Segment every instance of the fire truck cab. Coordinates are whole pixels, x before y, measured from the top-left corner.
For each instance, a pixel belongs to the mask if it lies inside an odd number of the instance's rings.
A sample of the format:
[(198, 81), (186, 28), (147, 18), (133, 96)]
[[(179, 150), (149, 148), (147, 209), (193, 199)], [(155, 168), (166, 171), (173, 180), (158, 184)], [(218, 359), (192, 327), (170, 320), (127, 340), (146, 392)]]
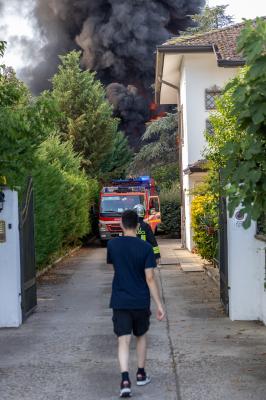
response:
[(132, 178), (124, 180), (116, 180), (112, 181), (112, 186), (104, 187), (100, 194), (99, 221), (99, 228), (100, 238), (103, 243), (117, 236), (122, 236), (121, 219), (121, 215), (125, 210), (132, 209), (139, 204), (143, 204), (145, 208), (146, 212), (144, 220), (149, 223), (154, 233), (157, 231), (158, 226), (161, 222), (160, 201), (158, 193), (153, 179), (148, 176), (143, 176), (136, 178)]

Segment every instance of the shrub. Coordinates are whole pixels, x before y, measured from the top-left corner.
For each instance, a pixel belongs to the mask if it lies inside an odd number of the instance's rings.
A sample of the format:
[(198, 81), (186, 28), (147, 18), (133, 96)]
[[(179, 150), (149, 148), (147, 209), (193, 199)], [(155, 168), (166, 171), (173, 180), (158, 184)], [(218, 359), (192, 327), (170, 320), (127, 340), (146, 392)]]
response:
[(266, 24), (265, 18), (257, 18), (256, 21), (246, 21), (238, 40), (238, 50), (246, 60), (246, 67), (242, 69), (237, 76), (226, 85), (223, 95), (217, 101), (217, 111), (210, 118), (215, 134), (207, 137), (208, 143), (207, 158), (212, 161), (217, 174), (221, 170), (221, 190), (228, 199), (228, 210), (231, 217), (239, 205), (246, 216), (243, 227), (248, 228), (252, 220), (256, 220), (265, 212), (266, 206), (266, 142), (265, 138), (266, 122)]
[(160, 195), (162, 223), (160, 227), (165, 233), (170, 235), (176, 237), (180, 238), (181, 234), (181, 221), (180, 202), (179, 187), (177, 183), (174, 183), (170, 189), (163, 189)]
[(37, 161), (33, 173), (35, 201), (36, 252), (37, 264), (40, 266), (48, 262), (52, 256), (64, 246), (74, 242), (91, 231), (91, 225), (89, 219), (89, 211), (93, 201), (94, 193), (96, 184), (94, 180), (88, 180), (83, 172), (79, 170), (80, 161), (80, 157), (74, 153), (71, 143), (60, 143), (59, 137), (51, 136), (40, 145), (37, 154)]
[(0, 176), (5, 177), (7, 184), (11, 187), (17, 186), (24, 187), (26, 178), (33, 167), (36, 150), (41, 142), (51, 133), (55, 126), (55, 120), (58, 114), (55, 102), (44, 94), (36, 98), (32, 98), (28, 89), (23, 82), (17, 79), (15, 73), (11, 68), (0, 67), (0, 156)]
[(216, 256), (218, 239), (217, 241), (218, 219), (218, 215), (217, 204), (215, 196), (209, 193), (199, 194), (194, 197), (192, 201), (191, 211), (192, 225), (194, 236), (193, 234), (193, 239), (195, 243), (197, 252), (204, 258), (209, 261), (213, 261)]

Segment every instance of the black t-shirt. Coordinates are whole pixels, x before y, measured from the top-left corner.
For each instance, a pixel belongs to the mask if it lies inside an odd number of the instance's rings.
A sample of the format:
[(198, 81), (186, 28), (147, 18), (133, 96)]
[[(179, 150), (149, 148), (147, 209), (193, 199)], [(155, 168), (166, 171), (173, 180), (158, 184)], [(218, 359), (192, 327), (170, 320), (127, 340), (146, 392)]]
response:
[(114, 274), (110, 307), (114, 309), (144, 309), (150, 307), (150, 294), (148, 286), (146, 282), (145, 273), (145, 269), (154, 268), (156, 267), (156, 262), (152, 246), (148, 243), (136, 237), (125, 236), (116, 238), (108, 242), (107, 257), (107, 263), (114, 265)]

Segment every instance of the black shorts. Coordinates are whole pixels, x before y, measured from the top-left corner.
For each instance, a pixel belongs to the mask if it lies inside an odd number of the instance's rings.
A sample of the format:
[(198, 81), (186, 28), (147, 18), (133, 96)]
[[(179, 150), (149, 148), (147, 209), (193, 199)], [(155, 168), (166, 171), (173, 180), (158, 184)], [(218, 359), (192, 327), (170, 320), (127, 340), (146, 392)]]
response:
[(149, 309), (113, 309), (113, 319), (112, 317), (114, 328), (114, 332), (118, 337), (120, 336), (129, 335), (133, 332), (134, 335), (138, 337), (143, 335), (149, 330), (150, 320), (151, 313)]

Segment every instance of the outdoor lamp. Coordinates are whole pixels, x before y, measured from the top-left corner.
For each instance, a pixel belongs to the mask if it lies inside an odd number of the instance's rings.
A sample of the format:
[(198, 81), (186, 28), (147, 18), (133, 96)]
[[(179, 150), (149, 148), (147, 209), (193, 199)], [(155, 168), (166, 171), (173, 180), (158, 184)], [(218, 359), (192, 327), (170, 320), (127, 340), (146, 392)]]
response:
[(4, 206), (5, 199), (5, 195), (1, 190), (0, 193), (0, 212), (3, 210)]

